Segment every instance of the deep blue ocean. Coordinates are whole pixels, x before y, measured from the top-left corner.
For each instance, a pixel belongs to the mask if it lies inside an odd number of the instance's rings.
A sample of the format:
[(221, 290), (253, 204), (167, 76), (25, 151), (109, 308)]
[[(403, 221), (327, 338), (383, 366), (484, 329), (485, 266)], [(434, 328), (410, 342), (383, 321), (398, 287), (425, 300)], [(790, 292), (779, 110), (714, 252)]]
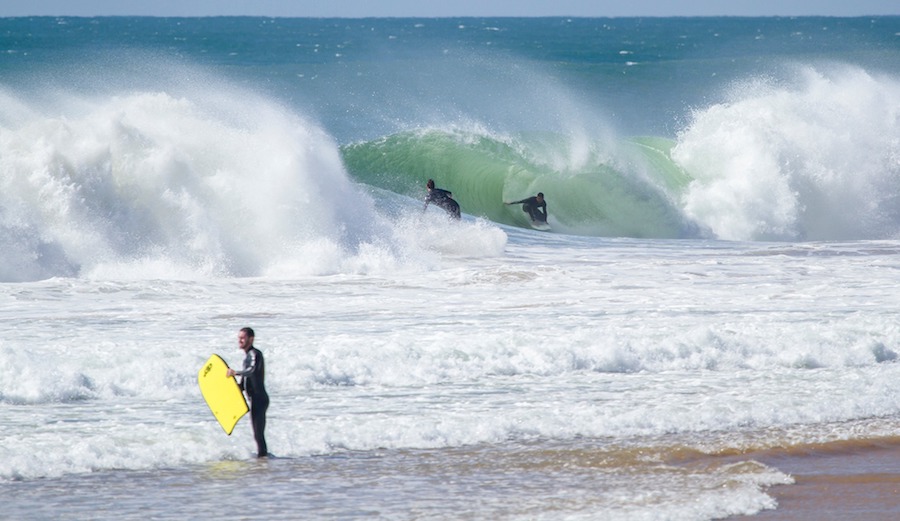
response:
[[(838, 483), (846, 473), (882, 476), (900, 457), (898, 278), (900, 258), (900, 17), (828, 18), (523, 18), (361, 19), (45, 17), (0, 19), (0, 313), (8, 333), (0, 342), (0, 495), (10, 519), (207, 519), (227, 513), (241, 519), (278, 519), (703, 520), (778, 512), (777, 487), (790, 489), (821, 470)], [(197, 390), (196, 373), (212, 352), (239, 364), (235, 334), (252, 325), (267, 362), (270, 461), (257, 462), (247, 419), (228, 437), (217, 427)], [(516, 201), (541, 191), (546, 195), (551, 232), (534, 231)], [(426, 179), (451, 192), (464, 213), (460, 222), (423, 203)], [(834, 455), (866, 455), (867, 468), (828, 467)]]

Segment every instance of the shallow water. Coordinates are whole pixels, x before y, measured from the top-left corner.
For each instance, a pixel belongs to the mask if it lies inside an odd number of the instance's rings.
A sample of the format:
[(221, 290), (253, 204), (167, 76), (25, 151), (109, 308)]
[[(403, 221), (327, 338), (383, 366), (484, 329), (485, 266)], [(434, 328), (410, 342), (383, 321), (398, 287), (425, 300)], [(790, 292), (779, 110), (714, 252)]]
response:
[[(900, 263), (893, 241), (795, 245), (684, 241), (592, 240), (447, 222), (448, 233), (509, 235), (504, 253), (476, 259), (447, 255), (441, 268), (411, 273), (277, 279), (170, 281), (55, 280), (5, 285), (6, 315), (14, 317), (18, 336), (5, 341), (3, 471), (13, 511), (26, 512), (35, 505), (75, 517), (88, 508), (99, 519), (153, 510), (161, 519), (216, 511), (237, 497), (266, 503), (260, 518), (318, 517), (553, 518), (562, 512), (571, 517), (651, 518), (662, 509), (681, 519), (705, 519), (775, 507), (765, 488), (792, 480), (775, 466), (731, 454), (846, 440), (876, 440), (894, 433), (898, 405), (892, 309), (897, 299), (890, 283)], [(267, 438), (276, 460), (256, 463), (249, 428), (243, 421), (229, 439), (213, 421), (196, 388), (196, 373), (211, 351), (237, 364), (236, 330), (248, 323), (257, 329), (257, 345), (266, 353), (271, 403)], [(86, 490), (58, 498), (58, 488)]]

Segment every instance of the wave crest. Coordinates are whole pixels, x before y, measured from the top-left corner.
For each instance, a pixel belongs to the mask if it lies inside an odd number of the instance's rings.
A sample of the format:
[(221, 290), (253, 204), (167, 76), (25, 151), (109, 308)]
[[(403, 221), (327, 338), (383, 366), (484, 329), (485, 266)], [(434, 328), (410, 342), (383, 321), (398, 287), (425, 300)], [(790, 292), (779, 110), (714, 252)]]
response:
[(796, 82), (787, 85), (770, 79), (759, 79), (734, 86), (732, 100), (697, 112), (690, 126), (681, 133), (672, 157), (695, 178), (684, 198), (685, 213), (713, 231), (718, 238), (740, 240), (828, 240), (897, 238), (900, 225), (900, 187), (896, 183), (900, 170), (900, 82), (892, 78), (875, 76), (857, 68), (839, 66), (827, 71), (806, 66), (798, 70)]
[(244, 95), (235, 103), (236, 96), (222, 93), (201, 98), (179, 97), (163, 92), (140, 92), (95, 100), (70, 98), (60, 94), (54, 104), (64, 109), (64, 115), (44, 115), (38, 107), (7, 94), (0, 106), (0, 130), (2, 185), (0, 192), (0, 279), (10, 281), (82, 274), (102, 274), (105, 269), (130, 263), (176, 267), (193, 274), (248, 276), (262, 273), (273, 259), (294, 255), (324, 236), (342, 250), (350, 250), (373, 235), (373, 202), (346, 178), (336, 144), (321, 129), (271, 102)]

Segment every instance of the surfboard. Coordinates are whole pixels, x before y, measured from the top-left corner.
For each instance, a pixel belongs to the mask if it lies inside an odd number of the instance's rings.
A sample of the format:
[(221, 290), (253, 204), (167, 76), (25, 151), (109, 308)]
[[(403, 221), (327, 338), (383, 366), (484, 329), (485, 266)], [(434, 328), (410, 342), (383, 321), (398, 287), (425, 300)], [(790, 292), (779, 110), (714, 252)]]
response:
[(228, 365), (220, 356), (213, 354), (204, 364), (198, 373), (198, 383), (203, 396), (212, 413), (227, 435), (231, 434), (239, 419), (249, 411), (245, 398), (235, 378), (226, 376)]
[(551, 229), (549, 225), (546, 221), (531, 221), (531, 225), (533, 229), (539, 230), (542, 231), (548, 231)]

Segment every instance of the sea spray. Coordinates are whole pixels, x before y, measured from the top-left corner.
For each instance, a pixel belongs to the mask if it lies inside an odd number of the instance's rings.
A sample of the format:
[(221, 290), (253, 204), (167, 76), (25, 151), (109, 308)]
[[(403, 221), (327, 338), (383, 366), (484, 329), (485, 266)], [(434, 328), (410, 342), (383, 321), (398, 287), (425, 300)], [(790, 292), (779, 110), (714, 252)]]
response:
[(695, 111), (693, 122), (680, 135), (672, 157), (695, 179), (685, 196), (685, 213), (712, 230), (718, 238), (738, 240), (823, 240), (896, 238), (900, 229), (900, 190), (896, 182), (900, 172), (900, 82), (894, 77), (874, 74), (850, 66), (799, 67), (792, 82), (761, 78), (737, 83), (730, 101)]
[(2, 184), (0, 199), (0, 237), (4, 242), (4, 280), (26, 280), (48, 276), (99, 273), (107, 266), (141, 263), (210, 274), (255, 275), (284, 255), (297, 255), (319, 240), (333, 241), (339, 250), (352, 252), (361, 242), (375, 241), (377, 222), (371, 199), (357, 190), (345, 175), (335, 143), (315, 125), (262, 98), (199, 100), (157, 92), (140, 92), (96, 99), (56, 100), (69, 112), (51, 117), (35, 109), (24, 111), (12, 96), (6, 96), (19, 120), (0, 128)]

